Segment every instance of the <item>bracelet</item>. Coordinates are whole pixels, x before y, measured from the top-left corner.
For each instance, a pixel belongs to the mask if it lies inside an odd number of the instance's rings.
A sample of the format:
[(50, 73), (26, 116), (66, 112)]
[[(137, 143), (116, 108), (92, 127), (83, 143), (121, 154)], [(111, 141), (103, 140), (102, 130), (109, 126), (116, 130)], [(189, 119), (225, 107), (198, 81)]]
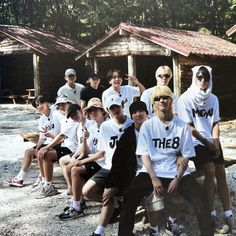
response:
[(175, 175), (175, 180), (176, 178), (179, 182), (180, 181), (182, 177), (178, 176), (180, 175)]

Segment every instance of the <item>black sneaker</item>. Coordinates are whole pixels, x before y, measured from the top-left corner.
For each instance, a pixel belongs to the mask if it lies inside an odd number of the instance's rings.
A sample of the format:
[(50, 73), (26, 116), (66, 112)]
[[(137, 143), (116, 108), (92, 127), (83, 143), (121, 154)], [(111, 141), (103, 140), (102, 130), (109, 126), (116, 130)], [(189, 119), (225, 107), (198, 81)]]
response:
[(104, 233), (103, 235), (101, 234), (97, 234), (93, 232), (90, 236), (104, 236)]
[(82, 209), (78, 211), (76, 211), (73, 207), (69, 207), (69, 209), (64, 212), (63, 213), (59, 215), (59, 219), (65, 221), (70, 220), (76, 218), (78, 218), (84, 215), (84, 213)]
[[(84, 200), (82, 201), (81, 201), (80, 205), (81, 209), (84, 209), (82, 210), (86, 209), (87, 206)], [(69, 202), (69, 205), (64, 208), (63, 210), (64, 212), (67, 211), (71, 206), (72, 208), (72, 202)]]
[(183, 231), (184, 230), (180, 228), (176, 222), (175, 220), (173, 223), (169, 220), (167, 220), (166, 227), (166, 231), (167, 235), (174, 236), (187, 236), (187, 234)]

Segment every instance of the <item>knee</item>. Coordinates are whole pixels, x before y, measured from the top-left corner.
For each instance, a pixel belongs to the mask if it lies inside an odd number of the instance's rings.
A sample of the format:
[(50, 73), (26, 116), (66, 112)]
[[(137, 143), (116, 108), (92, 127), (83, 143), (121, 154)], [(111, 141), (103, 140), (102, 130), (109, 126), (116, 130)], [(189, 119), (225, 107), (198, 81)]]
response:
[(35, 153), (34, 149), (30, 148), (32, 149), (29, 149), (25, 150), (24, 156), (28, 158), (31, 158), (34, 154)]
[(80, 173), (78, 168), (77, 167), (73, 167), (69, 168), (70, 167), (67, 168), (69, 172), (70, 169), (72, 178), (75, 177), (77, 177), (79, 174)]
[(204, 170), (205, 178), (209, 180), (213, 180), (215, 176), (215, 168), (213, 163), (212, 165), (208, 165)]

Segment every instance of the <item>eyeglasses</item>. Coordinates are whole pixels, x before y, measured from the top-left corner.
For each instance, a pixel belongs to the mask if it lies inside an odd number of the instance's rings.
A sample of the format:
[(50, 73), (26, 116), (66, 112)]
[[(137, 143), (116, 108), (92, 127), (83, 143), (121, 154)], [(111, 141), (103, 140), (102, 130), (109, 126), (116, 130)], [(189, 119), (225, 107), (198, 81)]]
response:
[(162, 74), (164, 75), (160, 74), (157, 76), (162, 79), (164, 78), (168, 78), (166, 79), (170, 78), (170, 75), (168, 74)]
[(206, 82), (209, 82), (210, 78), (207, 77), (207, 78), (202, 75), (198, 76), (196, 76), (197, 80), (199, 80), (200, 81), (204, 79)]
[(156, 96), (155, 98), (154, 96), (154, 101), (160, 101), (161, 99), (167, 101), (169, 97), (170, 96)]

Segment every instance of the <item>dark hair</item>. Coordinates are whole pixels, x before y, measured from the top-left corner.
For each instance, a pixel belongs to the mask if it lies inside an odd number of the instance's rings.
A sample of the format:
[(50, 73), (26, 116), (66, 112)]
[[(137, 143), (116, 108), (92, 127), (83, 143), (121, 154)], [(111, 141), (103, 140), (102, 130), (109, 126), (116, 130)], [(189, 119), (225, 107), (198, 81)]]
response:
[(210, 74), (207, 68), (203, 66), (201, 66), (198, 70), (196, 74), (196, 77), (200, 72), (204, 77), (208, 82), (210, 79)]
[(147, 113), (148, 115), (148, 111), (146, 105), (143, 101), (136, 101), (132, 103), (129, 108), (130, 114), (132, 118), (132, 114), (140, 110), (141, 110)]
[(48, 102), (43, 95), (39, 95), (37, 96), (36, 96), (34, 100), (32, 102), (32, 106), (35, 108), (37, 108), (38, 105), (41, 104)]
[(110, 81), (113, 77), (113, 73), (116, 72), (120, 75), (118, 76), (121, 76), (121, 71), (119, 69), (113, 68), (114, 69), (110, 69), (107, 74), (107, 80)]
[(67, 111), (67, 118), (69, 118), (75, 114), (78, 112), (76, 111), (81, 111), (81, 107), (77, 104), (69, 104)]

